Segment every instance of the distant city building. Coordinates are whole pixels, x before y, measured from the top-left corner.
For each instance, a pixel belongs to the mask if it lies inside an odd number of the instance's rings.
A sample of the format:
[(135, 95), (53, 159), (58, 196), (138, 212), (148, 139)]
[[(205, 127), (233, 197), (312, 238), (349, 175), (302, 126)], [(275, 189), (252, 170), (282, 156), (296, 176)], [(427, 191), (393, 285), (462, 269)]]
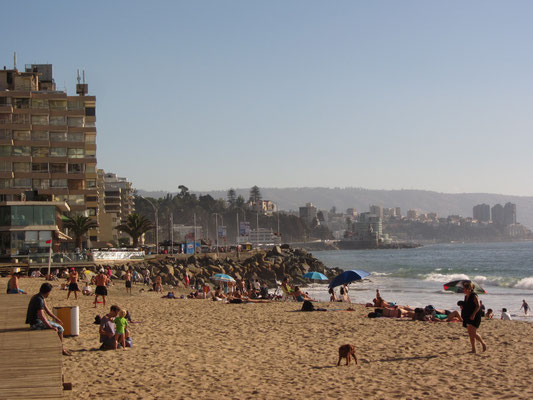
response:
[(247, 235), (241, 235), (237, 237), (237, 243), (239, 244), (250, 243), (257, 246), (267, 246), (275, 244), (281, 244), (281, 237), (275, 234), (272, 229), (260, 228), (258, 229), (251, 229)]
[(347, 216), (355, 217), (357, 216), (357, 212), (355, 208), (348, 208), (346, 211)]
[(380, 218), (383, 219), (383, 207), (380, 205), (371, 205), (369, 209), (370, 213), (373, 214), (374, 214)]
[(418, 217), (418, 211), (413, 209), (411, 209), (407, 211), (406, 218), (409, 220), (416, 220)]
[(307, 203), (305, 207), (299, 207), (299, 216), (306, 224), (310, 225), (317, 216), (317, 208), (311, 203)]
[(509, 202), (508, 201), (503, 208), (503, 222), (504, 226), (508, 226), (511, 225), (516, 224), (516, 204), (514, 204)]
[(498, 226), (504, 226), (504, 209), (502, 205), (501, 204), (497, 204), (492, 207), (491, 212), (492, 220), (493, 224), (497, 225)]
[(359, 240), (374, 240), (378, 241), (382, 237), (383, 233), (382, 224), (382, 218), (372, 213), (368, 212), (366, 213), (360, 213), (358, 221), (354, 225), (354, 239)]
[(265, 215), (269, 215), (275, 212), (277, 212), (277, 207), (275, 203), (269, 200), (260, 200), (256, 202), (252, 201), (249, 203), (249, 207), (256, 211)]
[(480, 204), (473, 207), (473, 219), (482, 222), (489, 222), (491, 218), (490, 211), (490, 205), (486, 204)]
[(395, 216), (399, 218), (403, 217), (402, 216), (401, 212), (401, 208), (400, 207), (396, 207), (395, 210)]
[(197, 240), (203, 237), (203, 231), (202, 226), (197, 225), (196, 227), (193, 225), (173, 224), (173, 231), (174, 241), (193, 241), (196, 236), (196, 240)]

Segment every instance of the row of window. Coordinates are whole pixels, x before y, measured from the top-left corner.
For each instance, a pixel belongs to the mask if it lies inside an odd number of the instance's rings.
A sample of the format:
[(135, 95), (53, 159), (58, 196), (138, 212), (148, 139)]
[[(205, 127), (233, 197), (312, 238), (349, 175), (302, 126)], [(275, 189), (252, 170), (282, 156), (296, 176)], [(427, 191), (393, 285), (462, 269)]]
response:
[(91, 173), (96, 173), (96, 165), (87, 165), (80, 163), (41, 163), (19, 162), (12, 162), (4, 160), (0, 160), (0, 172), (23, 172), (46, 173), (82, 173), (86, 172)]
[(16, 109), (26, 109), (30, 108), (37, 109), (44, 109), (64, 111), (70, 111), (85, 110), (85, 114), (88, 116), (95, 116), (95, 107), (89, 106), (86, 107), (83, 100), (72, 100), (56, 99), (18, 98), (0, 97), (0, 105), (11, 105)]
[(96, 179), (75, 180), (61, 179), (42, 179), (20, 178), (8, 179), (0, 178), (0, 189), (19, 188), (45, 189), (54, 188), (67, 188), (75, 190), (81, 190), (85, 189), (96, 188)]
[(94, 158), (96, 155), (96, 150), (87, 150), (83, 148), (50, 147), (20, 146), (0, 145), (0, 157), (17, 156), (47, 157), (57, 157), (80, 158)]
[(23, 124), (44, 125), (58, 126), (81, 127), (95, 127), (95, 121), (86, 122), (84, 117), (74, 116), (76, 117), (66, 116), (33, 115), (23, 114), (0, 114), (0, 124)]
[(0, 139), (6, 139), (23, 140), (62, 142), (84, 142), (90, 144), (96, 144), (96, 133), (70, 132), (58, 132), (19, 130), (14, 130), (0, 129)]

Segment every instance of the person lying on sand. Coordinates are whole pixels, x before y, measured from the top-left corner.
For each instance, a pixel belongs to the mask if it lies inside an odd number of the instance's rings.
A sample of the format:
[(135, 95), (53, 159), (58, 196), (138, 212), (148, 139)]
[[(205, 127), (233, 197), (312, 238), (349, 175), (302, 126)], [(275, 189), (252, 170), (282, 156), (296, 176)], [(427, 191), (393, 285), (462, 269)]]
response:
[(204, 299), (203, 293), (201, 293), (197, 290), (196, 290), (187, 295), (187, 298), (192, 299)]
[(213, 301), (220, 301), (226, 298), (226, 296), (223, 292), (220, 286), (217, 286), (217, 287), (214, 293), (213, 291), (211, 294)]
[(234, 294), (230, 295), (227, 296), (227, 302), (230, 303), (234, 304), (249, 303), (268, 303), (272, 302), (272, 300), (266, 299), (251, 299), (242, 295), (240, 288), (237, 288)]

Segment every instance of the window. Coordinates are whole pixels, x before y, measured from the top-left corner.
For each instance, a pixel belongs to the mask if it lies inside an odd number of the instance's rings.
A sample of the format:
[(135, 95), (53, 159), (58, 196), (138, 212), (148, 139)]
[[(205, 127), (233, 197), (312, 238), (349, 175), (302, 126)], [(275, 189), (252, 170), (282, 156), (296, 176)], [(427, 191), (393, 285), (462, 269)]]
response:
[(93, 241), (98, 241), (98, 237), (96, 236), (90, 236), (90, 240)]
[(32, 206), (33, 210), (34, 224), (37, 225), (56, 225), (55, 216), (55, 206)]
[(32, 131), (31, 134), (31, 139), (34, 141), (48, 141), (49, 139), (49, 133), (46, 131)]
[(84, 133), (80, 132), (69, 132), (67, 138), (68, 141), (71, 142), (83, 142), (84, 140)]
[(10, 188), (11, 186), (11, 179), (0, 179), (0, 188), (4, 189), (5, 188)]
[(49, 169), (48, 168), (48, 163), (32, 163), (32, 172), (41, 173), (47, 173)]
[[(8, 140), (12, 138), (12, 135), (10, 130), (4, 129), (0, 129), (0, 139), (8, 139)], [(1, 124), (1, 120), (0, 122)]]
[(31, 136), (30, 131), (22, 130), (17, 130), (13, 131), (13, 139), (16, 140), (31, 140)]
[(67, 149), (63, 147), (51, 147), (50, 150), (50, 157), (66, 157), (67, 153)]
[(53, 195), (53, 201), (59, 201), (63, 202), (67, 201), (68, 195)]
[(96, 165), (92, 164), (87, 164), (86, 167), (86, 173), (96, 173)]
[(67, 132), (50, 132), (50, 141), (55, 142), (62, 142), (67, 141)]
[(68, 117), (68, 126), (71, 127), (83, 127), (84, 125), (84, 117)]
[(32, 156), (35, 157), (48, 157), (49, 152), (49, 148), (47, 147), (33, 147), (31, 148)]
[(68, 164), (68, 173), (83, 173), (83, 164)]
[(88, 128), (92, 128), (96, 127), (95, 121), (86, 121), (84, 127)]
[(86, 179), (86, 187), (89, 188), (95, 188), (97, 187), (96, 183), (96, 179)]
[(49, 185), (53, 188), (67, 188), (67, 179), (51, 179), (51, 184)]
[(33, 179), (32, 182), (32, 188), (37, 189), (48, 189), (49, 187), (49, 180), (47, 179)]
[(0, 97), (0, 106), (10, 106), (11, 104), (11, 98), (9, 97)]
[(27, 114), (13, 114), (12, 117), (12, 123), (15, 124), (29, 124), (30, 122), (30, 116)]
[(85, 115), (88, 116), (95, 116), (95, 107), (86, 107), (85, 110)]
[(28, 162), (14, 162), (13, 165), (13, 171), (16, 172), (30, 172), (30, 163)]
[(0, 145), (0, 156), (10, 156), (12, 152), (12, 146), (6, 145)]
[(48, 100), (46, 99), (37, 99), (33, 98), (31, 101), (31, 108), (36, 109), (48, 109), (49, 105), (48, 104)]
[(50, 110), (66, 110), (67, 108), (67, 101), (65, 100), (49, 100), (49, 104)]
[(86, 133), (85, 136), (85, 143), (90, 144), (96, 144), (96, 134), (90, 134)]
[(87, 202), (94, 202), (98, 201), (98, 200), (97, 196), (87, 196), (86, 199)]
[(0, 124), (7, 124), (11, 123), (12, 119), (12, 117), (11, 119), (12, 114), (0, 114)]
[(31, 152), (30, 151), (30, 147), (28, 146), (14, 146), (13, 149), (12, 155), (15, 156), (30, 156)]
[(13, 179), (13, 187), (16, 188), (30, 188), (31, 186), (31, 179), (27, 178), (17, 178)]
[(79, 100), (68, 100), (68, 110), (83, 110), (84, 108), (84, 102)]
[(31, 123), (34, 125), (48, 125), (48, 115), (32, 115), (31, 118)]
[(64, 116), (50, 116), (50, 125), (57, 126), (66, 125), (66, 117)]
[(25, 109), (29, 108), (30, 100), (29, 98), (15, 98), (13, 99), (14, 103), (14, 107), (18, 109)]
[(85, 152), (85, 157), (88, 158), (95, 158), (96, 154), (96, 150), (94, 149), (87, 149)]
[(12, 165), (10, 161), (0, 160), (0, 172), (11, 172), (12, 170)]
[(95, 208), (88, 208), (89, 216), (96, 216), (97, 214), (97, 209)]
[(71, 158), (84, 158), (85, 150), (86, 149), (80, 148), (68, 148), (68, 157)]
[(84, 195), (68, 195), (68, 201), (69, 205), (84, 205), (85, 203)]
[(66, 173), (66, 164), (64, 163), (50, 163), (50, 172), (53, 173)]

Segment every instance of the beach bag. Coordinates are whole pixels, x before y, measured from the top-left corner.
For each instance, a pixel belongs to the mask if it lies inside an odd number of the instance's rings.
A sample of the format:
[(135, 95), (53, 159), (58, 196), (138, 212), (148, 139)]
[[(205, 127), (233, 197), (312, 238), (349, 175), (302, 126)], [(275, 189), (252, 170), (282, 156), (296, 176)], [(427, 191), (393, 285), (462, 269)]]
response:
[(311, 301), (307, 300), (305, 300), (302, 305), (301, 311), (315, 311), (314, 306)]
[(101, 317), (98, 315), (96, 315), (95, 318), (95, 320), (93, 324), (97, 324), (100, 325), (101, 323)]

